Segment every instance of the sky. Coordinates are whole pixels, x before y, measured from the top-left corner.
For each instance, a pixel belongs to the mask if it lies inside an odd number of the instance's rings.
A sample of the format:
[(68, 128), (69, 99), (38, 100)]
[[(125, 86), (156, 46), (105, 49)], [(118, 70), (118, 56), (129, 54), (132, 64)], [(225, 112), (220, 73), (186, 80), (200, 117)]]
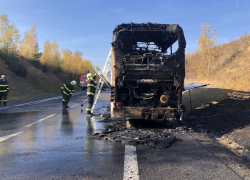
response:
[(250, 32), (250, 0), (210, 0), (208, 1), (194, 0), (128, 0), (124, 1), (112, 0), (0, 0), (0, 13), (6, 14), (19, 30), (22, 38), (34, 22), (37, 28), (39, 48), (41, 53), (45, 40), (56, 41), (60, 48), (67, 49), (73, 52), (77, 50), (82, 52), (84, 59), (91, 60), (93, 65), (98, 65), (103, 68), (111, 47), (111, 43), (114, 29), (118, 24), (127, 23), (145, 23), (149, 22), (167, 24), (177, 24), (182, 27), (187, 44), (186, 47), (186, 52), (194, 51), (198, 46), (196, 43), (200, 35), (201, 24), (209, 24), (213, 30), (218, 31), (217, 40), (218, 44), (226, 43), (231, 39), (238, 39), (245, 31)]

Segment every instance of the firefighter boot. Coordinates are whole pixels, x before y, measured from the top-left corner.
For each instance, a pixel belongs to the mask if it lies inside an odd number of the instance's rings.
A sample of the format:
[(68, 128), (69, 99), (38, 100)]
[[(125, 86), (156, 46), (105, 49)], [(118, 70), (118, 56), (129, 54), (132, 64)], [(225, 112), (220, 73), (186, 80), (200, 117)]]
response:
[(68, 104), (68, 100), (66, 103), (65, 101), (66, 107), (67, 108), (69, 108)]
[(63, 109), (64, 109), (68, 108), (66, 106), (66, 102), (63, 102)]

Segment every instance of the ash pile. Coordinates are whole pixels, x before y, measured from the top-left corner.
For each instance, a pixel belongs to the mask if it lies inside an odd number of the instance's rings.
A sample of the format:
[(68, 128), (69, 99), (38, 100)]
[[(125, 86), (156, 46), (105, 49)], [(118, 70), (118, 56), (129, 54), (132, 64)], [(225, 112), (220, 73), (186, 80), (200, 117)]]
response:
[[(181, 127), (179, 127), (175, 128), (165, 124), (156, 123), (148, 122), (140, 122), (136, 121), (136, 123), (132, 123), (128, 125), (128, 121), (116, 121), (114, 122), (110, 122), (105, 124), (105, 128), (101, 133), (97, 133), (92, 136), (96, 139), (114, 142), (122, 142), (123, 144), (130, 145), (147, 145), (152, 146), (159, 149), (167, 148), (169, 146), (175, 141), (177, 140), (176, 136), (173, 134), (178, 133), (184, 134), (186, 130), (185, 128)], [(129, 125), (133, 125), (130, 128)], [(148, 127), (151, 126), (150, 128)]]

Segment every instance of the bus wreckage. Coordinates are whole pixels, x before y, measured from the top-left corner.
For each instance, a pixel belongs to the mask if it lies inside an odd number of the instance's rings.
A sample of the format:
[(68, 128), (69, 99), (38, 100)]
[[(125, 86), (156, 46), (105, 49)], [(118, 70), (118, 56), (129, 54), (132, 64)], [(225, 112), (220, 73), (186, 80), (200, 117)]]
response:
[[(153, 23), (139, 24), (132, 23), (117, 25), (113, 32), (113, 36), (111, 52), (111, 75), (110, 82), (107, 82), (111, 89), (111, 119), (125, 119), (166, 120), (181, 120), (185, 107), (182, 103), (182, 91), (184, 91), (185, 65), (185, 51), (186, 43), (182, 28), (178, 25), (174, 24), (159, 24)], [(174, 45), (177, 50), (173, 52)], [(195, 85), (191, 87), (197, 87)]]
[[(185, 108), (182, 104), (182, 93), (184, 84), (185, 70), (185, 51), (186, 43), (182, 28), (178, 25), (172, 24), (157, 24), (153, 23), (139, 24), (131, 23), (117, 25), (113, 32), (112, 48), (111, 53), (111, 118), (122, 119), (143, 119), (164, 120), (181, 119), (183, 112)], [(178, 47), (176, 51), (172, 52), (173, 43), (176, 43)]]

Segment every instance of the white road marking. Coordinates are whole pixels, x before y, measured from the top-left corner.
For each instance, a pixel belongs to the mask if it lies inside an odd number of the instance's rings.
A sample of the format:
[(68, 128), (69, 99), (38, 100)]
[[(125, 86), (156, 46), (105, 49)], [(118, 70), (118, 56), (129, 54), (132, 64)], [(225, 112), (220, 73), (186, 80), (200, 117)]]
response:
[[(59, 97), (50, 98), (42, 100), (36, 101), (31, 102), (17, 105), (11, 107), (13, 107), (21, 106), (25, 105), (37, 103), (44, 102), (50, 100), (57, 99), (61, 98), (61, 96), (57, 96)], [(37, 123), (45, 120), (57, 114), (58, 113), (54, 113), (54, 114), (48, 116), (35, 122), (25, 126), (25, 127), (29, 127)], [(1, 142), (10, 138), (19, 134), (23, 133), (23, 131), (21, 132), (5, 136), (4, 137), (0, 137), (0, 142)], [(1, 108), (0, 110), (2, 109), (6, 109), (10, 107), (5, 107), (7, 108)], [(77, 104), (73, 106), (71, 107), (73, 107), (77, 105), (79, 104)], [(76, 95), (80, 94), (82, 93), (78, 93)], [(88, 101), (86, 100), (82, 102)]]
[(0, 142), (1, 142), (10, 138), (19, 134), (23, 133), (23, 131), (21, 132), (9, 135), (2, 137), (0, 137)]
[(55, 114), (53, 114), (44, 118), (39, 120), (35, 122), (25, 126), (25, 127), (29, 127), (37, 123), (45, 120), (57, 114), (56, 112)]
[[(51, 100), (59, 99), (63, 97), (61, 96), (56, 96), (56, 97), (44, 99), (30, 102), (25, 103), (11, 106), (3, 107), (5, 108), (0, 108), (0, 110), (9, 109), (7, 108), (16, 107), (28, 105), (37, 104)], [(79, 93), (75, 93), (74, 95), (78, 95), (83, 93), (81, 92), (77, 92)]]
[(139, 180), (138, 163), (137, 161), (136, 146), (129, 145), (125, 145), (124, 163), (124, 173), (123, 180)]
[[(78, 103), (78, 104), (76, 104), (70, 107), (71, 108), (77, 106), (79, 104), (80, 104), (82, 103)], [(85, 100), (81, 102), (86, 102), (88, 100)]]
[(72, 108), (80, 104), (76, 104), (70, 107), (71, 108)]

